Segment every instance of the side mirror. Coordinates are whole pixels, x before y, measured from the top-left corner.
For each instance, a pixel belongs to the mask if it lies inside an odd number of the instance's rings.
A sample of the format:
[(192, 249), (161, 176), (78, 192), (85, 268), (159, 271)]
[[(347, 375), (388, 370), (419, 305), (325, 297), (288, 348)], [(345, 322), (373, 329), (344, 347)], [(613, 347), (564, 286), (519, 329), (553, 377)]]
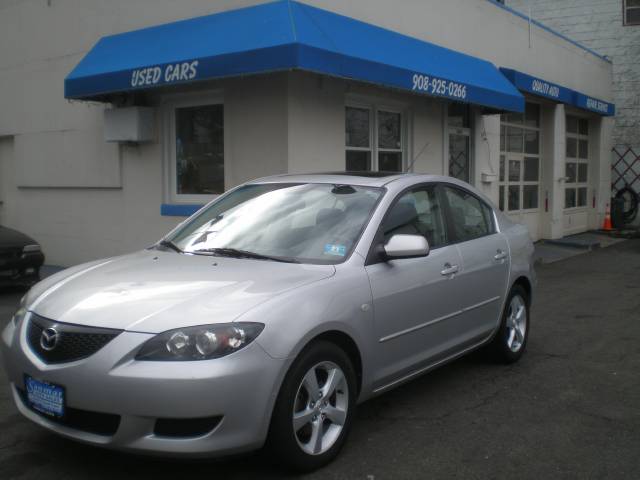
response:
[(429, 252), (429, 245), (427, 240), (421, 235), (415, 235), (397, 234), (392, 236), (383, 248), (385, 256), (390, 259), (399, 258), (422, 257), (427, 256)]

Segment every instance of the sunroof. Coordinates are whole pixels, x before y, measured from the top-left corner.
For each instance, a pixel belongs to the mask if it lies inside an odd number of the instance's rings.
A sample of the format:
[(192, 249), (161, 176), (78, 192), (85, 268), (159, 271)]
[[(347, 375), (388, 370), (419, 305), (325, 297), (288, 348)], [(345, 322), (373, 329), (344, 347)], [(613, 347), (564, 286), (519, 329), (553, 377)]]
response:
[(378, 178), (394, 176), (403, 174), (401, 172), (397, 172), (375, 171), (340, 171), (336, 172), (327, 172), (323, 174), (330, 175), (335, 175), (352, 176), (365, 177)]

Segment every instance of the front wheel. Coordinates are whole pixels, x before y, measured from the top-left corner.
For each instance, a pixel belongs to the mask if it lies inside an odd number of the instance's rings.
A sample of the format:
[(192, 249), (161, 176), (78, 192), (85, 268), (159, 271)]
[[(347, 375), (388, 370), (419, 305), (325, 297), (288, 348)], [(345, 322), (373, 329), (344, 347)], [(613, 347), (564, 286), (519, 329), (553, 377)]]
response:
[(529, 305), (529, 297), (525, 289), (519, 285), (514, 285), (508, 295), (501, 321), (500, 327), (489, 347), (495, 358), (500, 361), (506, 363), (513, 363), (519, 360), (525, 350), (528, 338), (530, 324)]
[(344, 351), (334, 344), (327, 342), (318, 342), (307, 348), (293, 364), (284, 381), (274, 409), (267, 446), (282, 465), (300, 471), (311, 471), (327, 464), (338, 454), (347, 437), (354, 411), (357, 392), (355, 371), (351, 361)]

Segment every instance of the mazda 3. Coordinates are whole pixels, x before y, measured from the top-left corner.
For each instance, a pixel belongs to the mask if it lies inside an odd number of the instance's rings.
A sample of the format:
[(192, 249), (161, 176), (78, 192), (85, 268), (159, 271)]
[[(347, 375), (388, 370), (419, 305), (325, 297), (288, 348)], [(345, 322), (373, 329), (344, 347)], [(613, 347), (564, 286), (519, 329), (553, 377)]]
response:
[(334, 459), (345, 442), (358, 404), (481, 347), (502, 362), (515, 362), (522, 356), (527, 343), (534, 286), (533, 246), (525, 226), (512, 223), (479, 190), (449, 177), (412, 174), (329, 174), (273, 176), (244, 184), (213, 200), (155, 244), (139, 252), (71, 267), (40, 282), (30, 290), (2, 334), (0, 343), (14, 401), (22, 415), (57, 434), (93, 445), (134, 452), (170, 456), (219, 456), (266, 447), (279, 462), (299, 470), (313, 470)]

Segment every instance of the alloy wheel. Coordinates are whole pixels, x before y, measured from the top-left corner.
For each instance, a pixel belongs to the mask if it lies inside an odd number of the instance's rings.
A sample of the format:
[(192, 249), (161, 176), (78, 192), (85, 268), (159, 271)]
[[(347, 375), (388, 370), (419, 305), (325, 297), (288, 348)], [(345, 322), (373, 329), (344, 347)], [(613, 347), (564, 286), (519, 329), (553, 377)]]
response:
[(344, 373), (340, 367), (332, 362), (321, 362), (312, 367), (303, 377), (298, 388), (294, 404), (292, 420), (294, 434), (298, 444), (305, 453), (312, 455), (318, 455), (322, 454), (331, 448), (340, 436), (347, 417), (349, 402), (349, 394), (348, 383)]
[(507, 346), (514, 353), (519, 351), (523, 346), (526, 334), (527, 324), (527, 311), (525, 301), (519, 294), (512, 297), (506, 319), (507, 335)]

